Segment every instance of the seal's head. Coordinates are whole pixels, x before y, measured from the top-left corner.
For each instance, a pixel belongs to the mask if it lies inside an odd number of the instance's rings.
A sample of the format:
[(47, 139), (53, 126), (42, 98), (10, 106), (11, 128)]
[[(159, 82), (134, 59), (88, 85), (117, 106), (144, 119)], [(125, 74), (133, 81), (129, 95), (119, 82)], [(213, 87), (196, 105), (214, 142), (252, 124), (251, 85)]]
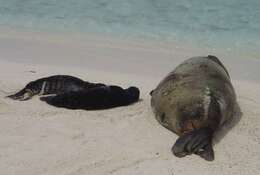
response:
[(130, 87), (126, 89), (125, 90), (128, 96), (130, 101), (134, 102), (139, 100), (140, 92), (138, 88), (136, 87)]

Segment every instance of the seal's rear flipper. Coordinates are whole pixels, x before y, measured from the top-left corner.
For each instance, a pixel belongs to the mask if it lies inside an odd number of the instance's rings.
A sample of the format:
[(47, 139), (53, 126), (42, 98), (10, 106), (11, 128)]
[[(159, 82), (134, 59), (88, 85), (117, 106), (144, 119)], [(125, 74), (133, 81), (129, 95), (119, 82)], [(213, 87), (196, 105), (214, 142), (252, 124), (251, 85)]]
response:
[(212, 135), (213, 133), (211, 129), (207, 128), (200, 128), (202, 129), (195, 130), (186, 134), (182, 136), (178, 139), (177, 140), (172, 149), (173, 154), (178, 157), (183, 157), (190, 154), (196, 154), (200, 156), (206, 160), (210, 161), (214, 160), (214, 154), (212, 146)]
[(31, 97), (32, 99), (33, 94), (29, 91), (24, 88), (25, 89), (23, 89), (20, 91), (12, 95), (7, 96), (7, 98), (10, 98), (14, 100), (18, 100), (22, 101), (29, 100)]
[(196, 154), (208, 161), (213, 161), (214, 159), (214, 153), (213, 149), (212, 144), (209, 144), (207, 145), (203, 148), (199, 150), (194, 154)]

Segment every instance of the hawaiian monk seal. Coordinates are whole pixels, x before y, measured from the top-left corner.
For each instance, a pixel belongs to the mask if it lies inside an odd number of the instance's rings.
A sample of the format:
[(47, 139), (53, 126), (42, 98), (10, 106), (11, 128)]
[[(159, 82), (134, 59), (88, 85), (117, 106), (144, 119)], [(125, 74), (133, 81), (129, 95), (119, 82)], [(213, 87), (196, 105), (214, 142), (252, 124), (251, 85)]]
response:
[(234, 113), (234, 109), (236, 102), (236, 96), (227, 70), (217, 57), (208, 55), (207, 57), (194, 57), (187, 60), (175, 68), (175, 70), (168, 74), (151, 93), (151, 105), (159, 123), (180, 136), (172, 148), (173, 154), (178, 157), (183, 157), (194, 153), (209, 161), (214, 160), (214, 152), (212, 146), (212, 140), (214, 132), (218, 129), (226, 122), (232, 118)]
[(107, 85), (100, 83), (92, 83), (79, 79), (79, 78), (66, 75), (56, 75), (54, 76), (46, 77), (30, 82), (20, 91), (7, 97), (17, 100), (28, 100), (35, 95), (51, 95), (53, 96), (41, 97), (41, 100), (46, 102), (51, 105), (58, 107), (62, 107), (70, 109), (84, 109), (88, 110), (101, 109), (106, 109), (121, 106), (125, 106), (133, 103), (139, 101), (140, 90), (136, 87), (131, 87), (124, 89), (118, 86), (111, 85)]
[(21, 100), (21, 101), (25, 100), (29, 100), (31, 98), (35, 95), (44, 95), (57, 94), (69, 92), (73, 92), (100, 86), (105, 86), (104, 84), (96, 83), (92, 83), (79, 79), (79, 78), (67, 75), (53, 75), (55, 76), (46, 77), (29, 82), (22, 90), (12, 95), (8, 96), (10, 98), (16, 100)]

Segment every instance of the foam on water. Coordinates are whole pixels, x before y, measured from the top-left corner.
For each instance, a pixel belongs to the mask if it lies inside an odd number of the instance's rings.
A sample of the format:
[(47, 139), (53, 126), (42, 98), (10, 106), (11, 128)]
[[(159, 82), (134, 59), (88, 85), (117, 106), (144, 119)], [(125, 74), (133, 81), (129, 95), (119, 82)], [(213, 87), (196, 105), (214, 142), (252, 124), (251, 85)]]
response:
[(19, 26), (36, 30), (51, 31), (74, 32), (87, 32), (104, 33), (124, 37), (171, 40), (192, 43), (200, 47), (220, 47), (233, 49), (238, 48), (244, 48), (259, 53), (258, 49), (260, 45), (260, 0), (218, 0), (211, 1), (199, 0), (96, 0), (0, 0), (0, 25)]

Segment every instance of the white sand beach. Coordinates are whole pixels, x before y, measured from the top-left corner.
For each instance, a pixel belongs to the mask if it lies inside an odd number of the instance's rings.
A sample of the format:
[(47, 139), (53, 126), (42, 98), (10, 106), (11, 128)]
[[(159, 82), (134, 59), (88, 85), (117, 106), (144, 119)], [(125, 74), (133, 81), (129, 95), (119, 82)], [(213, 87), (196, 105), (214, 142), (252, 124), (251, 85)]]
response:
[[(2, 29), (0, 33), (0, 141), (0, 175), (7, 175), (145, 175), (192, 175), (196, 174), (205, 175), (255, 175), (260, 173), (260, 61), (245, 53), (241, 56), (236, 53), (205, 49), (196, 49), (176, 43), (170, 43), (121, 40), (107, 37), (90, 37), (55, 35), (34, 32), (18, 32)], [(162, 127), (155, 119), (151, 109), (149, 92), (155, 87), (164, 76), (181, 62), (189, 57), (212, 54), (218, 56), (230, 72), (233, 84), (235, 88), (241, 112), (236, 114), (237, 119), (234, 127), (227, 126), (225, 132), (214, 142), (215, 158), (214, 162), (208, 162), (194, 155), (179, 159), (171, 154), (171, 148), (177, 138), (175, 134)], [(141, 89), (141, 101), (130, 106), (98, 111), (70, 110), (52, 107), (40, 101), (38, 97), (23, 102), (10, 100), (4, 97), (23, 88), (28, 82), (39, 78), (57, 74), (63, 74), (76, 76), (91, 82), (102, 82), (108, 84), (116, 84), (124, 87), (137, 86)]]

